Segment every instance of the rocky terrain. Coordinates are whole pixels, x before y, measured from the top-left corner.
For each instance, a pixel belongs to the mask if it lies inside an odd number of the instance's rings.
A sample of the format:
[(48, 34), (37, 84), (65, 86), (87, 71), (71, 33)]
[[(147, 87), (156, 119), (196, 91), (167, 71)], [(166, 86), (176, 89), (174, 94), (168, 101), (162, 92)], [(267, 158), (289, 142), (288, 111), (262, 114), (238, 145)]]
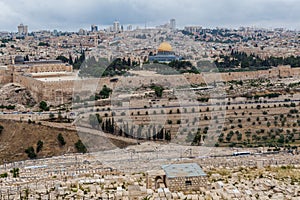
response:
[(16, 107), (25, 109), (27, 107), (31, 107), (35, 105), (36, 103), (30, 91), (28, 90), (24, 87), (20, 85), (14, 83), (10, 83), (5, 85), (0, 88), (0, 97), (1, 105), (7, 106), (12, 105), (16, 105)]

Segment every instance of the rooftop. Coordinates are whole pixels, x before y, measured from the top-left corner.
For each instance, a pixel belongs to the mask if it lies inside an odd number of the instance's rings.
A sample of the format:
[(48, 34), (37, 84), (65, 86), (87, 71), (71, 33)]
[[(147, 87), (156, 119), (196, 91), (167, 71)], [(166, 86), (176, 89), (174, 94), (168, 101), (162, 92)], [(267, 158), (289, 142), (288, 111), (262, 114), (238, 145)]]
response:
[(169, 178), (184, 177), (193, 177), (202, 176), (206, 176), (206, 173), (202, 170), (198, 164), (194, 163), (186, 163), (184, 164), (179, 164), (163, 165), (162, 168), (165, 172), (167, 177)]

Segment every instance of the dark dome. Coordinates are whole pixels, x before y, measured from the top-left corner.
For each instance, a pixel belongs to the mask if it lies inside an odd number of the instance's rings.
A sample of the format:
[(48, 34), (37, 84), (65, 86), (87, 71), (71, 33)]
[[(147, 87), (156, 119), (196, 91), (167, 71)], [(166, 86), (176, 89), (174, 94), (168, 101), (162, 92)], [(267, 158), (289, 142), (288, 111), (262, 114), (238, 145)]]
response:
[(23, 65), (24, 61), (24, 57), (22, 56), (16, 56), (14, 60), (15, 62), (15, 64), (21, 64), (22, 63)]

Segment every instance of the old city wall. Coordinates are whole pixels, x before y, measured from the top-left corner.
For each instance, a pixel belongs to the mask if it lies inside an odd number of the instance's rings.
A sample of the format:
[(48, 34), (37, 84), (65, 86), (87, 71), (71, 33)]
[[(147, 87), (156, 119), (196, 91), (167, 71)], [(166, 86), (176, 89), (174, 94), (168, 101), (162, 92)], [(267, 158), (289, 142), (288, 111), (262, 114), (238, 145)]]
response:
[(289, 66), (281, 66), (273, 69), (257, 71), (241, 72), (218, 73), (212, 73), (190, 74), (186, 74), (185, 76), (190, 83), (193, 84), (205, 83), (222, 82), (226, 82), (236, 80), (247, 80), (263, 78), (269, 79), (282, 77), (281, 78), (295, 77), (299, 77), (300, 75), (300, 68), (292, 68)]
[(71, 100), (70, 98), (71, 98), (73, 93), (73, 89), (74, 81), (69, 80), (67, 81), (59, 81), (47, 82), (43, 82), (44, 87), (43, 96), (43, 100), (45, 100), (51, 103), (52, 104), (57, 105), (65, 103)]
[(300, 76), (300, 68), (292, 68), (284, 66), (269, 70), (259, 71), (244, 72), (222, 73), (208, 73), (195, 75), (189, 74), (184, 76), (180, 75), (157, 77), (148, 76), (142, 77), (124, 77), (120, 78), (118, 82), (111, 82), (110, 78), (92, 79), (79, 79), (72, 81), (66, 81), (44, 82), (42, 91), (44, 100), (59, 103), (63, 103), (68, 102), (74, 94), (74, 98), (77, 95), (83, 98), (88, 98), (96, 92), (101, 90), (104, 85), (106, 85), (111, 88), (127, 87), (129, 88), (140, 87), (152, 84), (152, 83), (173, 87), (191, 84), (208, 83), (222, 81), (242, 80), (264, 78), (268, 78), (268, 79), (281, 77)]
[(130, 87), (128, 88), (147, 86), (151, 84), (158, 84), (166, 86), (166, 87), (171, 86), (175, 87), (178, 86), (183, 86), (185, 85), (206, 83), (207, 84), (215, 82), (226, 82), (236, 80), (247, 80), (254, 79), (265, 78), (269, 79), (283, 77), (281, 78), (296, 77), (300, 77), (300, 68), (292, 68), (288, 66), (283, 66), (268, 70), (257, 71), (241, 72), (219, 73), (212, 73), (190, 74), (181, 75), (159, 76), (148, 76), (124, 77), (120, 78), (119, 82), (113, 85), (106, 81), (106, 85), (109, 85), (113, 87)]
[(4, 69), (0, 69), (0, 84), (6, 84), (11, 83), (13, 82), (13, 78), (12, 73), (10, 70)]
[(34, 99), (38, 102), (42, 100), (43, 100), (43, 96), (45, 92), (43, 82), (37, 80), (30, 77), (23, 76), (22, 74), (15, 73), (13, 77), (13, 82), (16, 83), (20, 84), (27, 88), (32, 94)]
[(68, 81), (63, 81), (43, 82), (30, 77), (25, 76), (20, 73), (15, 72), (12, 79), (11, 72), (8, 70), (0, 70), (0, 83), (3, 84), (14, 82), (21, 84), (31, 91), (36, 101), (46, 100), (54, 104), (58, 104), (65, 103), (71, 100), (73, 94), (84, 98), (88, 98), (96, 92), (101, 90), (104, 85), (106, 85), (111, 88), (126, 87), (131, 88), (136, 87), (140, 87), (152, 84), (153, 83), (173, 87), (192, 84), (209, 83), (221, 81), (222, 82), (237, 80), (242, 80), (264, 78), (273, 79), (271, 78), (286, 77), (300, 77), (300, 68), (291, 68), (288, 66), (282, 66), (274, 69), (259, 71), (223, 73), (212, 73), (192, 74), (168, 76), (148, 76), (124, 77), (117, 82), (111, 82), (111, 78), (93, 79), (80, 79)]
[(84, 99), (88, 98), (93, 95), (98, 91), (101, 90), (104, 85), (106, 85), (109, 87), (113, 87), (112, 83), (111, 83), (109, 78), (105, 78), (103, 79), (81, 79), (62, 81), (55, 81), (43, 82), (43, 96), (44, 100), (48, 101), (55, 105), (69, 102), (71, 101), (73, 96), (78, 96), (81, 98), (79, 99)]

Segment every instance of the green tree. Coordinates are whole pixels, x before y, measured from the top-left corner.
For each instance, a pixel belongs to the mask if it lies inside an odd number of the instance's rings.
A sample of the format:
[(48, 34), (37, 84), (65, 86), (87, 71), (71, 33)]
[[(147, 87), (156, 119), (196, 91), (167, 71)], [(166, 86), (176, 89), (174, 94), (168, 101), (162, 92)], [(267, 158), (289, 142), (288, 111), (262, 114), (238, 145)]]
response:
[(103, 120), (102, 119), (101, 117), (97, 112), (96, 116), (98, 123), (101, 124)]
[(38, 46), (44, 46), (49, 47), (51, 45), (49, 43), (45, 42), (39, 42)]
[(49, 108), (46, 102), (45, 101), (41, 101), (39, 105), (39, 108), (43, 111), (49, 111)]
[(42, 150), (44, 142), (43, 144), (43, 141), (39, 140), (37, 143), (36, 153), (37, 152), (38, 153)]
[(73, 65), (73, 59), (71, 54), (69, 54), (69, 60), (68, 61), (70, 65)]
[(30, 159), (35, 159), (37, 156), (35, 152), (33, 147), (31, 146), (32, 147), (28, 147), (25, 151), (25, 152)]
[(281, 134), (279, 140), (278, 138), (278, 143), (283, 144), (285, 142), (285, 138), (283, 134)]
[(0, 127), (0, 134), (3, 132), (4, 128), (1, 124)]
[(61, 111), (59, 111), (58, 114), (58, 119), (60, 122), (64, 119), (63, 118)]
[(61, 55), (57, 57), (56, 60), (59, 60), (63, 62), (64, 63), (68, 63), (69, 61), (69, 59), (64, 56)]
[(79, 140), (75, 143), (75, 148), (76, 148), (78, 152), (82, 153), (86, 153), (87, 152), (87, 148), (85, 146), (82, 142), (83, 141)]
[(165, 140), (167, 141), (171, 141), (171, 135), (170, 131), (165, 131)]
[(2, 174), (0, 174), (0, 178), (7, 178), (8, 176), (7, 172), (6, 172)]
[(66, 144), (66, 143), (62, 134), (60, 132), (57, 137), (57, 141), (58, 140), (60, 145), (63, 146)]
[(155, 91), (156, 96), (160, 98), (161, 97), (162, 97), (163, 92), (164, 88), (162, 86), (152, 85), (151, 88), (152, 89)]
[(13, 178), (15, 178), (19, 177), (19, 168), (12, 168), (14, 169), (10, 170), (11, 171), (9, 172), (13, 174)]
[(99, 94), (101, 98), (101, 99), (105, 99), (109, 98), (110, 94), (112, 93), (112, 89), (108, 88), (105, 84)]

